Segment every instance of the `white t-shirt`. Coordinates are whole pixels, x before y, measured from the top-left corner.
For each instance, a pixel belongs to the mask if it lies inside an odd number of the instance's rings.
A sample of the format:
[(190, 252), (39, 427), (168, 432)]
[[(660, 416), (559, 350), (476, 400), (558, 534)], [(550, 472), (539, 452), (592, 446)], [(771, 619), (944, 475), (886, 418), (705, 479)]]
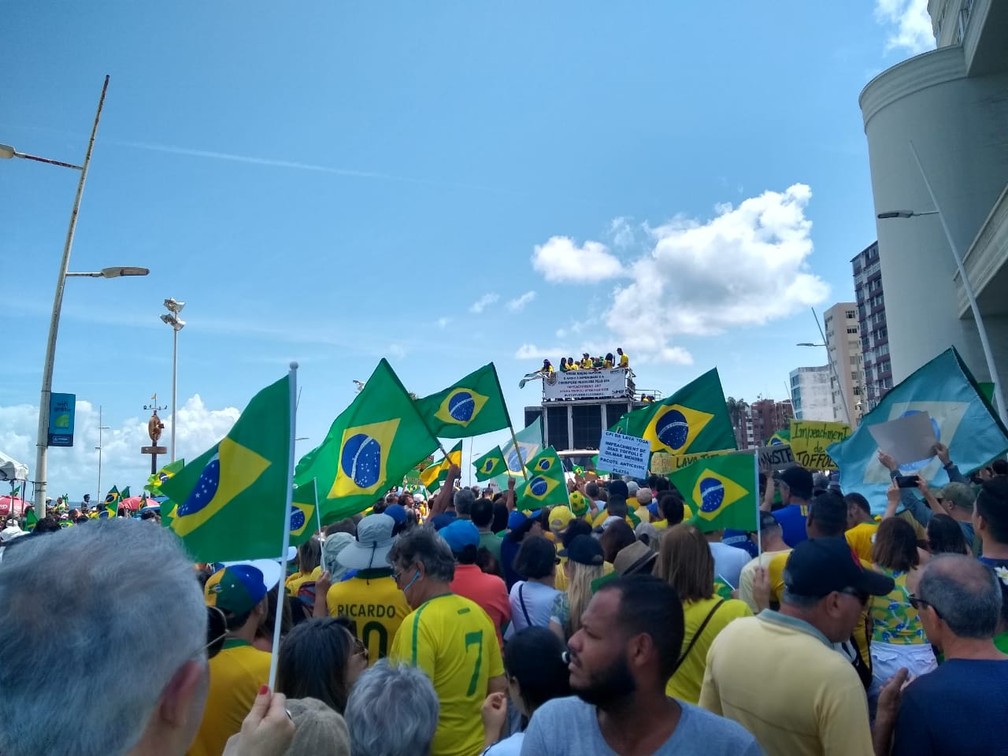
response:
[(491, 746), (484, 751), (482, 756), (520, 756), (524, 733), (519, 732)]
[(534, 581), (519, 581), (512, 586), (509, 596), (511, 608), (511, 622), (505, 635), (506, 639), (511, 637), (516, 632), (529, 626), (542, 627), (548, 627), (552, 608), (555, 597), (561, 593), (557, 589)]

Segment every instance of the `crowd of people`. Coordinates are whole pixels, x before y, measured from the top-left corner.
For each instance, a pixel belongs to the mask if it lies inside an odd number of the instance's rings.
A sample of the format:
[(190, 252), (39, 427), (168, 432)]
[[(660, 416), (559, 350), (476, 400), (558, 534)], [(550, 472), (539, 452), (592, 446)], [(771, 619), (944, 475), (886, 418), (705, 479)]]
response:
[(588, 352), (583, 353), (581, 359), (576, 359), (572, 357), (564, 357), (560, 359), (559, 367), (555, 368), (549, 359), (544, 359), (540, 372), (546, 375), (559, 371), (564, 372), (582, 370), (596, 370), (618, 368), (629, 368), (629, 357), (619, 346), (614, 354), (610, 352), (604, 356), (593, 356)]
[[(0, 554), (0, 648), (0, 754), (352, 754), (362, 756), (425, 753), (465, 756), (522, 754), (990, 754), (1008, 742), (1008, 723), (999, 713), (1008, 687), (1008, 482), (1002, 461), (979, 487), (967, 482), (941, 445), (935, 449), (953, 482), (939, 491), (890, 487), (883, 507), (796, 466), (762, 479), (758, 532), (710, 531), (668, 479), (571, 481), (569, 504), (526, 513), (516, 510), (513, 484), (503, 491), (458, 486), (458, 467), (424, 507), (406, 491), (386, 494), (366, 513), (331, 524), (300, 546), (286, 573), (278, 560), (193, 566), (168, 530), (138, 519), (116, 518), (39, 529), (4, 542)], [(282, 638), (273, 659), (274, 632)], [(879, 457), (896, 474), (891, 456)]]

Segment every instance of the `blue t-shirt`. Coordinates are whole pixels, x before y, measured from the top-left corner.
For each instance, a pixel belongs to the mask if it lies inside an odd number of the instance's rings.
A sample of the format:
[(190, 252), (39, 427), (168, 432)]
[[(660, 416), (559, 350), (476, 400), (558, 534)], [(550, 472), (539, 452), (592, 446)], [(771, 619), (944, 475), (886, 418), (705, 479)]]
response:
[(802, 511), (801, 505), (789, 504), (773, 512), (773, 516), (781, 526), (783, 539), (789, 547), (794, 548), (801, 542), (807, 539), (806, 522), (806, 516)]
[[(535, 711), (525, 732), (521, 754), (539, 756), (546, 754), (553, 756), (609, 756), (614, 754), (600, 731), (596, 708), (577, 697), (567, 697), (548, 701)], [(668, 740), (655, 751), (655, 756), (760, 756), (763, 752), (754, 737), (739, 724), (690, 704), (679, 701), (682, 711), (676, 728)]]
[(759, 555), (757, 545), (751, 540), (747, 531), (731, 529), (725, 529), (721, 541), (724, 544), (738, 548), (748, 553), (752, 559)]
[(1008, 661), (950, 659), (933, 671), (914, 680), (904, 691), (895, 731), (892, 756), (920, 756), (952, 754), (959, 756), (976, 756), (1003, 753), (1008, 740), (1008, 717), (1004, 717), (1005, 703), (1008, 699)]

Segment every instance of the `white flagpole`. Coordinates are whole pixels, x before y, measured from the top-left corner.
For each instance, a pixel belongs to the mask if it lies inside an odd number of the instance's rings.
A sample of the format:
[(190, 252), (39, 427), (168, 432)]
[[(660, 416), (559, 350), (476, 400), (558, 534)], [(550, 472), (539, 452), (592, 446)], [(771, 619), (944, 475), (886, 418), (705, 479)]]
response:
[[(761, 557), (763, 552), (762, 545), (760, 522), (761, 514), (760, 506), (759, 473), (759, 453), (758, 449), (754, 449), (754, 484), (755, 500), (757, 516), (757, 536), (758, 556)], [(759, 564), (762, 566), (762, 557)]]
[(278, 587), (278, 596), (274, 627), (271, 660), (268, 683), (269, 688), (273, 691), (276, 677), (283, 611), (285, 600), (285, 588), (284, 584), (285, 572), (284, 565), (290, 541), (290, 513), (292, 505), (293, 477), (295, 451), (297, 394), (296, 387), (298, 362), (291, 362), (289, 374), (289, 409), (290, 419), (287, 468), (282, 548), (280, 556), (281, 570), (281, 577)]

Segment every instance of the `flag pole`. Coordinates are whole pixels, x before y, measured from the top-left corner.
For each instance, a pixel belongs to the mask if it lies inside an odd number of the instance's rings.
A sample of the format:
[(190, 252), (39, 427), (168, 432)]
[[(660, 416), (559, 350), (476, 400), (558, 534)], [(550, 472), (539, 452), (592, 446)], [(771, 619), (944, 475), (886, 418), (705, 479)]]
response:
[(320, 512), (320, 508), (318, 504), (318, 487), (317, 478), (315, 481), (315, 495), (314, 499), (315, 511), (317, 519), (318, 529), (320, 535), (323, 529), (322, 525)]
[(296, 388), (298, 362), (291, 362), (289, 373), (289, 414), (290, 418), (284, 516), (282, 550), (279, 558), (281, 563), (281, 579), (277, 586), (278, 592), (268, 684), (269, 689), (274, 690), (276, 677), (283, 611), (285, 600), (284, 575), (285, 571), (283, 568), (290, 542), (290, 513), (292, 505), (293, 477), (295, 450), (297, 393)]
[[(762, 543), (760, 523), (761, 514), (760, 505), (759, 476), (759, 456), (758, 449), (753, 449), (754, 469), (754, 488), (757, 519), (756, 527), (757, 537), (758, 556), (762, 557)], [(762, 566), (762, 559), (760, 563)]]
[[(507, 406), (503, 399), (503, 393), (496, 368), (495, 364), (491, 362), (493, 376), (497, 385), (499, 394), (502, 400), (508, 420), (508, 427), (515, 450), (519, 460), (523, 477), (527, 483), (528, 477), (525, 467), (526, 460), (523, 457), (521, 447), (519, 446)], [(510, 477), (510, 467), (507, 468)], [(507, 467), (507, 461), (505, 458), (505, 466)]]

